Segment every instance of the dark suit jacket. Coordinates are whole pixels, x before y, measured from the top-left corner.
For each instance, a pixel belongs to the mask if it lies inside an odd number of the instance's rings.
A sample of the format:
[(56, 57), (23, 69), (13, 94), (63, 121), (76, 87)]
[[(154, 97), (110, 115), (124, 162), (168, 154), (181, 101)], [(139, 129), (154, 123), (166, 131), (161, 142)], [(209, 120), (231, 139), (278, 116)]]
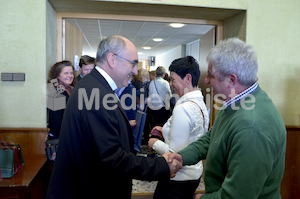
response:
[[(59, 145), (47, 196), (49, 199), (86, 198), (124, 198), (131, 199), (132, 178), (154, 180), (169, 179), (170, 173), (168, 165), (163, 158), (152, 158), (138, 157), (134, 155), (132, 130), (125, 113), (118, 102), (109, 104), (110, 106), (119, 105), (115, 110), (108, 110), (104, 107), (103, 103), (107, 94), (115, 96), (107, 82), (95, 68), (91, 73), (81, 80), (74, 88), (69, 99), (65, 112), (61, 129)], [(99, 90), (99, 100), (96, 94)], [(100, 108), (96, 107), (99, 102)]]
[(80, 75), (80, 74), (76, 77), (76, 81), (79, 82), (82, 78)]

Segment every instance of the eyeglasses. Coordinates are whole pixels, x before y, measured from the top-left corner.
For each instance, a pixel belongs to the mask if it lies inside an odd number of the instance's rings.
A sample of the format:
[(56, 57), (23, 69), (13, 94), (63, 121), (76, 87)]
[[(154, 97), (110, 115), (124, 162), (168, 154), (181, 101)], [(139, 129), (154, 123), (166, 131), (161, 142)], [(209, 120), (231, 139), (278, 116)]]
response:
[(114, 55), (129, 62), (134, 65), (132, 66), (134, 67), (138, 64), (138, 60), (134, 60), (132, 61), (128, 59), (118, 55), (114, 53), (113, 52)]

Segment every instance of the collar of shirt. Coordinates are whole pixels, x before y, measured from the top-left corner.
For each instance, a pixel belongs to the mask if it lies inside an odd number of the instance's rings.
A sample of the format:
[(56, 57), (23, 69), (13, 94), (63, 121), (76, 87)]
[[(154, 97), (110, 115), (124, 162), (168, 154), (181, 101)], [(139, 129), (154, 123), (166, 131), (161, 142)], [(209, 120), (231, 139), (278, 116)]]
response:
[(178, 104), (183, 103), (189, 101), (196, 101), (203, 100), (203, 96), (201, 91), (198, 88), (197, 90), (188, 92), (186, 93), (181, 97), (177, 100), (176, 104), (176, 106), (178, 102)]
[(115, 91), (115, 92), (120, 99), (121, 94), (122, 94), (126, 87), (123, 87), (119, 89), (117, 88)]
[(227, 100), (222, 104), (227, 107), (228, 107), (232, 104), (235, 103), (241, 99), (247, 96), (253, 92), (254, 91), (255, 91), (258, 86), (258, 83), (257, 82), (253, 84), (253, 85), (241, 92), (236, 96)]
[(97, 66), (95, 67), (98, 72), (103, 76), (108, 83), (112, 90), (115, 91), (117, 88), (117, 86), (113, 79), (101, 68), (101, 67)]

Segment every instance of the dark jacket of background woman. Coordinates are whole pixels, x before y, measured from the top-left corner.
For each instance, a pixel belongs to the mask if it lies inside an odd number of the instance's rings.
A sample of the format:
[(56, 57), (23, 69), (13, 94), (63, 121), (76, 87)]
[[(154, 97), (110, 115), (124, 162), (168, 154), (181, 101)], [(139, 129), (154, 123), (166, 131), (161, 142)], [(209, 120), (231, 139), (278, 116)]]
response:
[[(60, 109), (55, 111), (47, 108), (48, 116), (48, 127), (52, 136), (51, 137), (50, 135), (51, 139), (55, 139), (59, 137), (59, 135), (61, 127), (62, 120), (65, 109)], [(65, 90), (64, 92), (60, 94), (63, 95), (65, 97), (66, 105), (69, 97), (69, 96)]]

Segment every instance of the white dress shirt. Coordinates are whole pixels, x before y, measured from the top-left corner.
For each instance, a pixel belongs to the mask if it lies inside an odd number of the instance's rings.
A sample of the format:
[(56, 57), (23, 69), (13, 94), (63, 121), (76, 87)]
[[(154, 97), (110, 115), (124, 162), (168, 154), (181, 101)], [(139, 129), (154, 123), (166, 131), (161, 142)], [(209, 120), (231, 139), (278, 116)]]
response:
[(115, 91), (117, 88), (117, 86), (113, 79), (101, 68), (101, 67), (97, 66), (95, 67), (98, 72), (103, 76), (108, 83), (112, 90)]

